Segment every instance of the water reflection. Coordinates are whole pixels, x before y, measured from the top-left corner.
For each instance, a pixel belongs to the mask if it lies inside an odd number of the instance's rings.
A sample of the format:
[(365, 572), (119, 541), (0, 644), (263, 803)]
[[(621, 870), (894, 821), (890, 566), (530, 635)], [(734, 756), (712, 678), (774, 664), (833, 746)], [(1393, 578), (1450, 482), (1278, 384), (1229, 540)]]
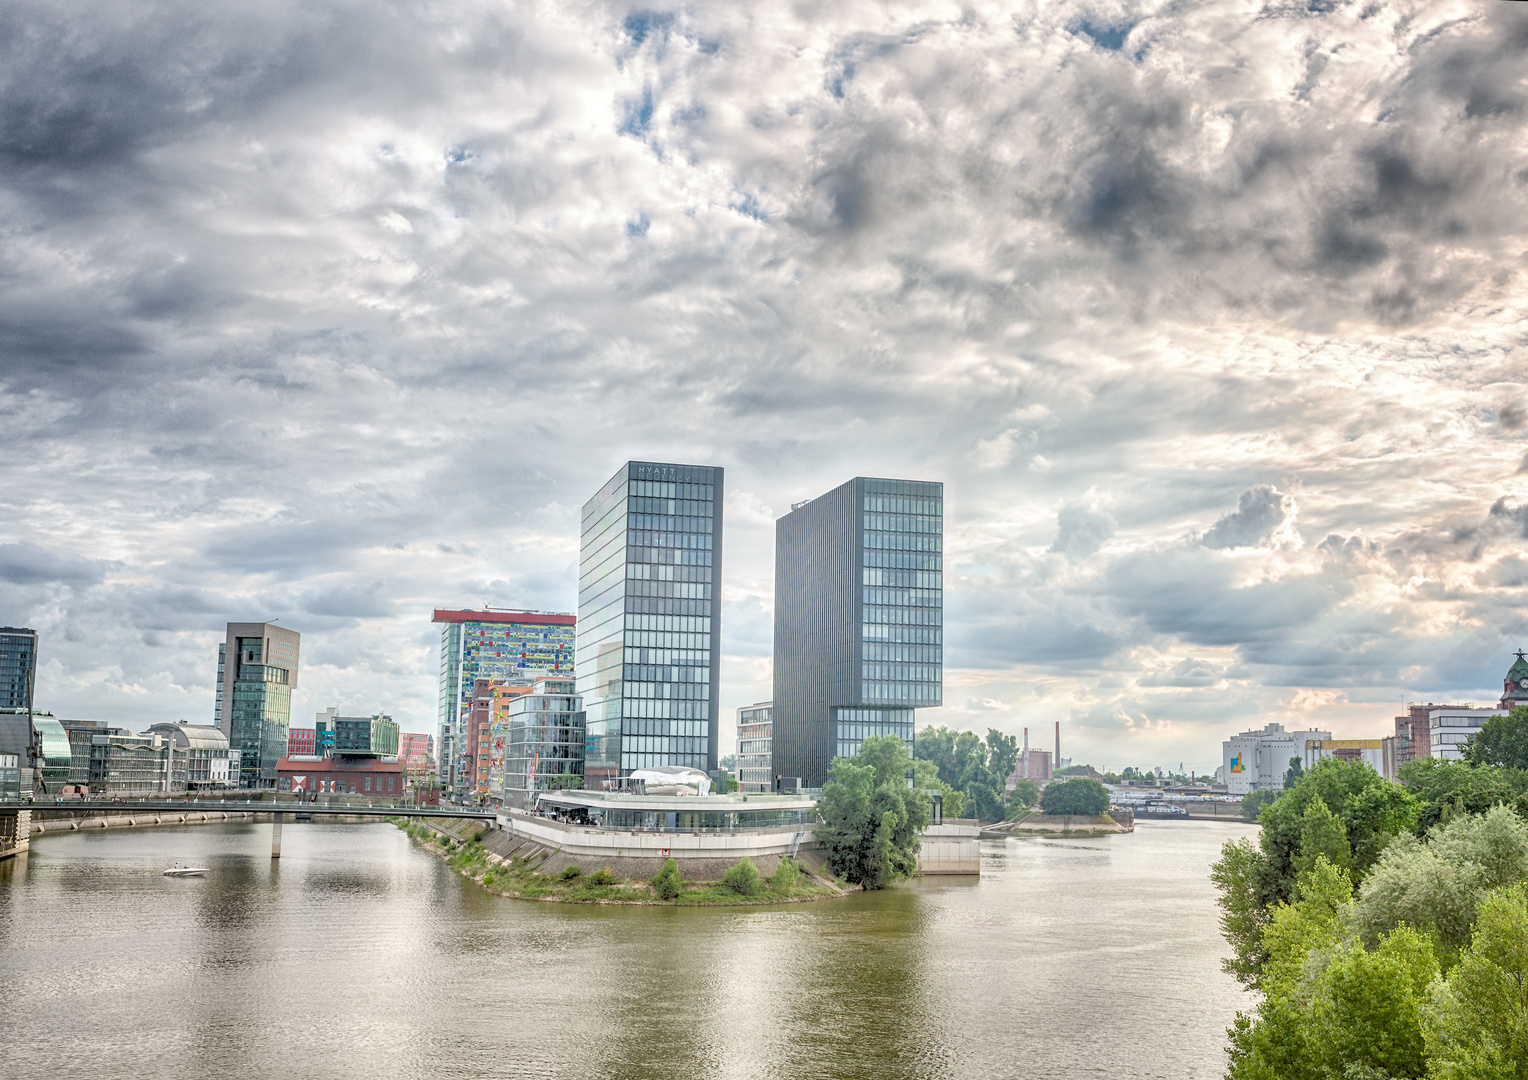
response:
[[(46, 1078), (108, 1062), (124, 1077), (299, 1076), (377, 1071), (393, 1077), (675, 1077), (886, 1078), (1219, 1077), (1224, 1029), (1243, 997), (1218, 967), (1221, 949), (1206, 871), (1221, 841), (1244, 831), (1228, 824), (1145, 823), (1131, 836), (1072, 841), (1012, 841), (987, 847), (981, 881), (931, 879), (877, 894), (762, 910), (574, 907), (502, 900), (470, 887), (388, 825), (287, 825), (279, 864), (269, 860), (269, 825), (241, 824), (44, 837), (29, 856), (0, 865), (0, 1007), (7, 1017), (5, 1076)], [(214, 868), (206, 879), (164, 879), (159, 871), (176, 860)]]

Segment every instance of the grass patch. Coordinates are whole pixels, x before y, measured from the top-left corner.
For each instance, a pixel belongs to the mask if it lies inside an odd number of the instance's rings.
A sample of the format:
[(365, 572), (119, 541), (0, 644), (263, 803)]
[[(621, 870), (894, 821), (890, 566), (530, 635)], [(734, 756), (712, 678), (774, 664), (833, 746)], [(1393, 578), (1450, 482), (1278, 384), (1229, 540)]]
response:
[[(728, 870), (725, 882), (688, 883), (679, 875), (677, 861), (670, 858), (653, 882), (619, 880), (607, 866), (590, 874), (571, 864), (555, 874), (543, 874), (537, 869), (546, 858), (497, 857), (482, 844), (482, 830), (463, 840), (409, 819), (389, 818), (396, 827), (444, 859), (453, 870), (498, 895), (520, 899), (580, 903), (697, 906), (781, 903), (841, 896), (843, 890), (817, 884), (791, 859), (785, 857), (766, 879), (747, 858)], [(662, 894), (655, 886), (662, 881)]]

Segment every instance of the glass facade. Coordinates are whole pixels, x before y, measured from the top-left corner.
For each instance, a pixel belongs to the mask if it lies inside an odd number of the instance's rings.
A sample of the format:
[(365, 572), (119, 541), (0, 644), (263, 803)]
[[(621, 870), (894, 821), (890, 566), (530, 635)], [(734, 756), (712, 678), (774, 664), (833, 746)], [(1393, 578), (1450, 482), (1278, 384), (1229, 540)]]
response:
[(816, 499), (798, 505), (777, 522), (773, 757), (775, 776), (799, 777), (805, 787), (821, 787), (834, 757), (855, 757), (864, 738), (892, 733), (913, 744), (914, 709), (942, 705), (943, 641), (942, 555), (943, 495), (941, 483), (858, 477)]
[(738, 772), (739, 790), (744, 793), (767, 793), (773, 791), (772, 750), (772, 733), (773, 711), (771, 703), (764, 702), (738, 709)]
[(33, 706), (38, 637), (36, 631), (26, 628), (0, 627), (0, 709), (32, 710)]
[(476, 786), (476, 764), (482, 760), (481, 747), (471, 743), (470, 717), (477, 680), (486, 679), (493, 685), (528, 685), (537, 674), (573, 677), (576, 621), (573, 615), (557, 613), (436, 609), (433, 621), (442, 624), (438, 704), (440, 781), (444, 787), (462, 794)]
[(510, 698), (493, 722), (493, 743), (502, 746), (502, 757), (497, 759), (490, 777), (490, 796), (497, 804), (525, 810), (533, 804), (536, 792), (582, 787), (585, 746), (585, 719), (573, 680), (539, 680), (531, 693)]
[(711, 770), (716, 766), (719, 696), (715, 674), (719, 657), (721, 538), (724, 469), (712, 467), (629, 461), (584, 507), (582, 512), (577, 665), (577, 685), (586, 713), (585, 775), (591, 787), (648, 766), (675, 765)]
[(297, 686), (300, 636), (297, 632), (269, 623), (229, 623), (227, 638), (219, 652), (217, 697), (219, 727), (228, 738), (231, 749), (239, 751), (240, 769), (238, 785), (245, 788), (274, 788), (277, 763), (287, 752), (292, 690)]

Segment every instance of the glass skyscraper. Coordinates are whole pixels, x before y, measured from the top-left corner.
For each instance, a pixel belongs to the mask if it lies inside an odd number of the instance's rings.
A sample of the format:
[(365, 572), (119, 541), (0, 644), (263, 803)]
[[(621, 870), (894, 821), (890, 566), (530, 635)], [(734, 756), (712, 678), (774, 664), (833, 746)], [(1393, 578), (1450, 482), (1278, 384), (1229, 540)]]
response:
[(576, 618), (571, 614), (498, 610), (435, 609), (432, 622), (442, 624), (438, 708), (439, 738), (439, 778), (444, 789), (462, 794), (475, 787), (477, 748), (470, 740), (470, 717), (476, 680), (487, 679), (494, 685), (529, 685), (537, 675), (573, 677)]
[(816, 499), (795, 505), (777, 524), (772, 753), (775, 777), (799, 777), (804, 787), (821, 787), (834, 757), (855, 757), (864, 738), (890, 734), (913, 743), (915, 708), (942, 705), (942, 483), (858, 477)]
[(577, 688), (586, 713), (585, 779), (589, 789), (640, 768), (674, 764), (712, 771), (716, 769), (720, 690), (716, 678), (719, 657), (721, 544), (724, 469), (715, 467), (629, 461), (582, 509), (577, 666)]
[(230, 748), (240, 751), (240, 788), (275, 787), (277, 761), (286, 754), (291, 705), (291, 693), (298, 683), (300, 635), (294, 631), (268, 623), (228, 623), (226, 641), (219, 646), (216, 694), (217, 725), (229, 739)]
[(33, 710), (38, 638), (37, 631), (28, 628), (0, 627), (0, 708), (29, 711)]

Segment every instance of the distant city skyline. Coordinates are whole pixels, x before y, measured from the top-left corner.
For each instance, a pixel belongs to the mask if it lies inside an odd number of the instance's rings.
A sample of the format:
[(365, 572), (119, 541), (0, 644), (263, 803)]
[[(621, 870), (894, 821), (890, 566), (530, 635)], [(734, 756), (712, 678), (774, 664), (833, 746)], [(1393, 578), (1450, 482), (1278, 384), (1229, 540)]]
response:
[(132, 726), (209, 717), (215, 647), (227, 619), (276, 619), (304, 634), (296, 712), (388, 710), (410, 730), (436, 732), (437, 607), (577, 610), (579, 508), (623, 460), (704, 461), (728, 473), (718, 705), (727, 753), (735, 708), (771, 697), (774, 520), (850, 475), (940, 477), (946, 498), (944, 703), (919, 721), (1013, 734), (1062, 722), (1077, 762), (1213, 766), (1225, 735), (1269, 724), (1378, 738), (1407, 701), (1499, 701), (1502, 659), (1528, 643), (1528, 374), (1521, 68), (1524, 4), (1384, 5), (1370, 18), (1293, 6), (1164, 5), (1098, 10), (1079, 4), (993, 5), (690, 6), (651, 18), (601, 7), (338, 5), (205, 8), (194, 35), (167, 35), (148, 7), (93, 21), (47, 7), (12, 41), (13, 153), (0, 170), (15, 238), (1, 283), (0, 623), (39, 630), (39, 705)]

